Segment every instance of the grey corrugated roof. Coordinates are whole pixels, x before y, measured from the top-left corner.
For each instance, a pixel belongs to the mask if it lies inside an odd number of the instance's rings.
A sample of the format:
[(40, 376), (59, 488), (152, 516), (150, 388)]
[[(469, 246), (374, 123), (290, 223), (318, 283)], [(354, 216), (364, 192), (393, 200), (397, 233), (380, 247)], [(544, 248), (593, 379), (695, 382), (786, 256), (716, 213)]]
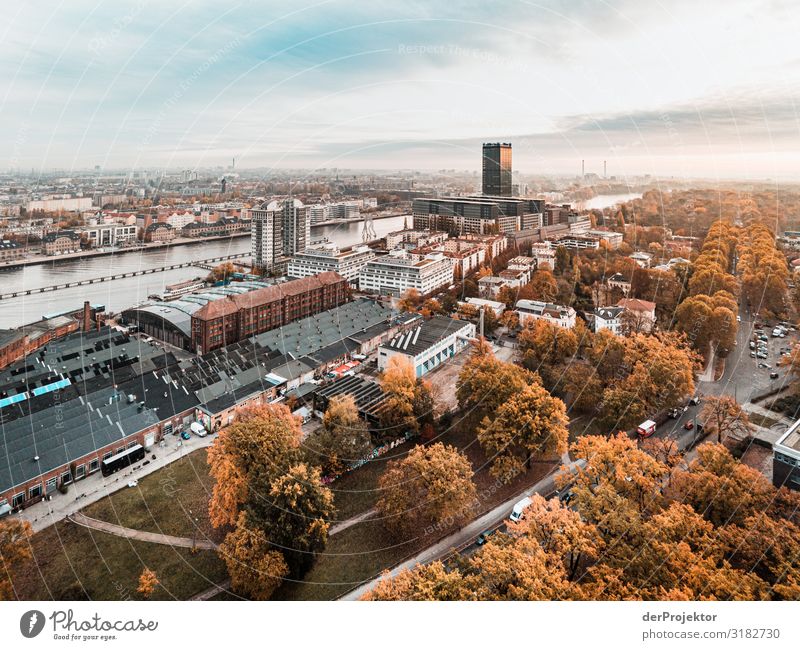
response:
[(47, 409), (0, 426), (3, 456), (0, 460), (0, 491), (4, 491), (66, 464), (76, 458), (89, 454), (99, 448), (156, 424), (158, 419), (151, 409), (141, 409), (137, 403), (129, 404), (122, 394), (118, 401), (109, 402), (117, 392), (112, 388), (106, 388), (83, 398), (74, 399), (61, 404), (56, 408)]

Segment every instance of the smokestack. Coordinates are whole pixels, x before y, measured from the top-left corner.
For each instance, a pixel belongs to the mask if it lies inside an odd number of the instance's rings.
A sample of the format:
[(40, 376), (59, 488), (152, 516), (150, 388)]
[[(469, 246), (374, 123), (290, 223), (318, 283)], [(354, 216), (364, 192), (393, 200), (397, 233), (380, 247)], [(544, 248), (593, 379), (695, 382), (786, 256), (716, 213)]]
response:
[(606, 178), (607, 176), (607, 162), (608, 161), (604, 160), (604, 170), (603, 177)]
[(83, 330), (87, 332), (91, 330), (92, 326), (91, 319), (91, 306), (89, 301), (85, 301), (83, 307)]
[(585, 160), (582, 160), (582, 167), (581, 176), (584, 177), (585, 177)]

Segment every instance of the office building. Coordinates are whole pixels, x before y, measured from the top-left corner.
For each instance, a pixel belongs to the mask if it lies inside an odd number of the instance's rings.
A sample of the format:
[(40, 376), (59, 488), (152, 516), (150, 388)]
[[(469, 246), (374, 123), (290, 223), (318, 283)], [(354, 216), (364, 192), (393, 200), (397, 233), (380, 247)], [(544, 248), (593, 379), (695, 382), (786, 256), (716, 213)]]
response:
[(399, 295), (409, 289), (416, 289), (423, 296), (440, 288), (449, 286), (453, 281), (453, 265), (442, 253), (432, 253), (419, 260), (415, 260), (403, 252), (396, 252), (389, 255), (369, 261), (362, 269), (359, 276), (359, 286), (362, 291), (386, 294)]
[(482, 153), (482, 194), (489, 196), (512, 196), (512, 148), (510, 143), (484, 143)]
[(310, 247), (293, 255), (289, 261), (287, 273), (290, 277), (301, 278), (316, 275), (323, 272), (330, 271), (337, 273), (346, 279), (353, 288), (357, 288), (360, 271), (368, 262), (375, 258), (375, 253), (367, 245), (357, 246), (347, 251), (342, 251), (334, 244), (325, 244), (318, 246)]
[(515, 309), (519, 315), (520, 324), (524, 327), (528, 321), (535, 320), (544, 320), (556, 326), (566, 328), (574, 328), (576, 321), (576, 312), (572, 307), (533, 300), (519, 300), (516, 304)]

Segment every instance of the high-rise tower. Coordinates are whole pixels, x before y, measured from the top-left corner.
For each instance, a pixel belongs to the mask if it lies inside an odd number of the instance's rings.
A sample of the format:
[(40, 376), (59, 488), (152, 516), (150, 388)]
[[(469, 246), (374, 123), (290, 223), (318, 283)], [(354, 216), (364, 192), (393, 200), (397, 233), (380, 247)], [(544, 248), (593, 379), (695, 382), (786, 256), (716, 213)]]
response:
[(482, 194), (488, 196), (512, 196), (512, 145), (508, 143), (483, 143), (482, 172)]

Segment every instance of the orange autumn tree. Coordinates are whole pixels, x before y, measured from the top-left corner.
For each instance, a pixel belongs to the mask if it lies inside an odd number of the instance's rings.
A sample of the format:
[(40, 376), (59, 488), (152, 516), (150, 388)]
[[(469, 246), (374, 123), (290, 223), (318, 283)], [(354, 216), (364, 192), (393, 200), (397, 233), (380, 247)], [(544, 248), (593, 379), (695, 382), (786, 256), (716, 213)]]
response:
[(146, 598), (151, 596), (159, 582), (158, 581), (156, 573), (147, 567), (146, 566), (140, 575), (137, 588), (137, 592)]
[[(777, 490), (763, 477), (733, 458), (720, 444), (705, 444), (698, 447), (698, 458), (685, 468), (671, 467), (638, 448), (635, 441), (622, 434), (612, 437), (584, 436), (572, 448), (573, 456), (585, 460), (564, 479), (572, 497), (568, 508), (556, 498), (534, 497), (521, 522), (508, 526), (508, 534), (496, 533), (478, 551), (447, 566), (436, 563), (400, 573), (396, 578), (384, 577), (364, 599), (422, 600), (623, 599), (654, 600), (727, 600), (796, 599), (800, 594), (800, 530), (797, 526), (799, 498), (785, 489)], [(720, 494), (723, 504), (712, 508), (715, 493)], [(671, 487), (667, 477), (675, 474)]]
[(29, 522), (17, 519), (8, 519), (0, 522), (0, 567), (4, 567), (0, 573), (0, 600), (11, 600), (14, 596), (12, 580), (12, 571), (31, 558), (30, 538), (32, 534), (32, 529)]
[(248, 498), (249, 478), (264, 472), (271, 476), (279, 475), (298, 459), (302, 433), (298, 419), (285, 406), (273, 404), (243, 409), (235, 423), (221, 430), (208, 452), (208, 460), (211, 475), (215, 481), (209, 505), (210, 522), (216, 527), (236, 524), (240, 507)]

